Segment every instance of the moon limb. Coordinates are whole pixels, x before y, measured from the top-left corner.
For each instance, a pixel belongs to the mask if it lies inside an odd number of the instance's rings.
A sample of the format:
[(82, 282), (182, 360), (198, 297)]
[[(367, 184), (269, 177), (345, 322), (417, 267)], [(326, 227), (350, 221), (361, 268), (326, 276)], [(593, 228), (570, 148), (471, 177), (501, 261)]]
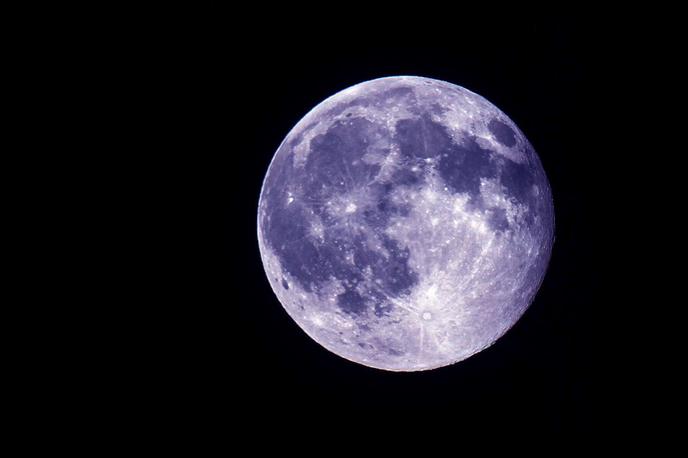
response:
[[(544, 275), (551, 250), (553, 230), (552, 195), (536, 154), (521, 132), (502, 112), (478, 95), (449, 83), (417, 77), (394, 77), (365, 82), (334, 95), (313, 109), (293, 128), (274, 156), (261, 191), (258, 219), (258, 235), (261, 254), (272, 287), (287, 312), (309, 336), (337, 355), (368, 366), (395, 371), (427, 370), (460, 361), (491, 345), (516, 322), (530, 303)], [(320, 183), (303, 183), (309, 164), (330, 150), (353, 154)], [(276, 242), (282, 226), (271, 221), (296, 217), (309, 226), (280, 245)], [(323, 273), (290, 261), (301, 254), (284, 247), (308, 239), (302, 247), (315, 253), (314, 266), (330, 271)], [(382, 281), (387, 263), (399, 268), (396, 275), (410, 286), (404, 289)], [(400, 208), (388, 215), (376, 205), (379, 196), (368, 187), (382, 184), (390, 208)], [(464, 159), (465, 171), (456, 175), (451, 160), (462, 154), (471, 160)], [(428, 135), (432, 146), (446, 145), (445, 155), (428, 154)], [(410, 155), (404, 149), (405, 138), (418, 147)], [(303, 210), (292, 214), (282, 209), (295, 205)], [(344, 296), (351, 303), (349, 310), (338, 305)], [(286, 185), (287, 198), (281, 195), (277, 184)], [(285, 174), (284, 184), (271, 177)], [(373, 209), (372, 220), (360, 215)], [(385, 221), (378, 227), (375, 212)], [(532, 188), (523, 190), (519, 178)], [(307, 192), (328, 191), (315, 197)], [(347, 248), (332, 249), (338, 242)], [(420, 135), (423, 147), (414, 143)]]

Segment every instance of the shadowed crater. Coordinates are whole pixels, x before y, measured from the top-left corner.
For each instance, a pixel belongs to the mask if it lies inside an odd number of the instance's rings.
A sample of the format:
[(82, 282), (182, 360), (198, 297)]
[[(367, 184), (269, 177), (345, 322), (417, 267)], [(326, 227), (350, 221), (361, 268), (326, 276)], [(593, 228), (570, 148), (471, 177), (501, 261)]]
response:
[(504, 123), (496, 119), (492, 119), (488, 124), (488, 128), (494, 136), (498, 142), (508, 147), (513, 147), (516, 143), (516, 139), (514, 131), (510, 127)]

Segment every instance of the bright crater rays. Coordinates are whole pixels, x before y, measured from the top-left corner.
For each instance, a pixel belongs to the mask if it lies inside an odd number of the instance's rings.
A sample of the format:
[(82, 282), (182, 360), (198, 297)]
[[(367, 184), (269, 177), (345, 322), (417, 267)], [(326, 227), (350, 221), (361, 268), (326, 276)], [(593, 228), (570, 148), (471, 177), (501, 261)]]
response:
[(533, 300), (546, 271), (553, 241), (554, 221), (550, 188), (538, 156), (523, 134), (507, 116), (483, 98), (457, 85), (421, 77), (392, 77), (365, 82), (342, 91), (319, 104), (293, 128), (275, 154), (263, 184), (258, 211), (258, 238), (263, 264), (272, 287), (286, 311), (309, 336), (335, 354), (366, 366), (395, 371), (427, 370), (458, 362), (488, 347), (513, 326)]

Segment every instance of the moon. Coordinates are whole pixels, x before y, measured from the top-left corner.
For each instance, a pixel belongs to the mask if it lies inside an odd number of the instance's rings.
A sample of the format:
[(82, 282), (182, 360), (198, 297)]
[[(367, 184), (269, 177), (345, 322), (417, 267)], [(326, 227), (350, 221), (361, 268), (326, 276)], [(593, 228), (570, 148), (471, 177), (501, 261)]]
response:
[(462, 361), (491, 345), (513, 326), (530, 305), (546, 273), (554, 238), (554, 212), (550, 186), (537, 153), (513, 121), (486, 99), (458, 85), (425, 77), (399, 76), (366, 81), (339, 92), (316, 106), (293, 127), (277, 150), (265, 176), (258, 205), (258, 242), (264, 268), (273, 290), (285, 310), (305, 333), (332, 353), (365, 366), (392, 371), (416, 371), (432, 369)]

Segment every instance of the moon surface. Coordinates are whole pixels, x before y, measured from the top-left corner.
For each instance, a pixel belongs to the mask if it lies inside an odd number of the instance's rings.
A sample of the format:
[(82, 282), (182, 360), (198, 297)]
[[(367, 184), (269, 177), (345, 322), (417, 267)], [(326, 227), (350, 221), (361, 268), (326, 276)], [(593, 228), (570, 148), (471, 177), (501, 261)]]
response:
[(320, 103), (293, 127), (275, 154), (263, 183), (258, 210), (258, 241), (264, 267), (273, 290), (289, 316), (314, 340), (338, 356), (371, 367), (393, 371), (414, 371), (432, 369), (458, 362), (488, 347), (512, 327), (530, 305), (545, 275), (554, 239), (554, 211), (549, 183), (536, 152), (517, 126), (495, 106), (477, 94), (448, 82), (419, 77), (401, 76), (370, 80), (344, 90)]

